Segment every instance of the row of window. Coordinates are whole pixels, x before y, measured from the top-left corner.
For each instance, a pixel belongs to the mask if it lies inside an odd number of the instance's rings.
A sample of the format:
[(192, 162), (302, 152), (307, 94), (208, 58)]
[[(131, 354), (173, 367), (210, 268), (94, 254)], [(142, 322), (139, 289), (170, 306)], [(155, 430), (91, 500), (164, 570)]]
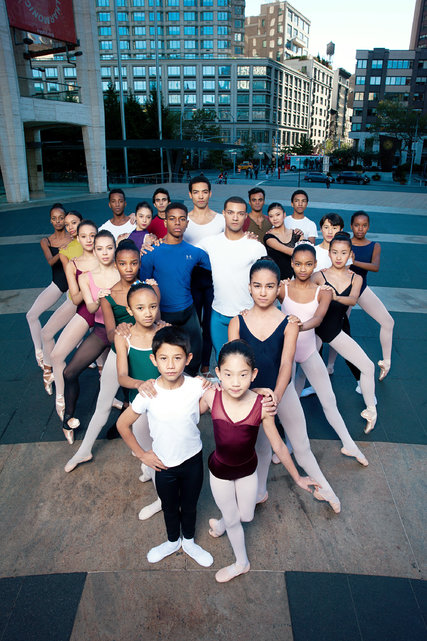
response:
[[(193, 11), (185, 12), (177, 12), (157, 12), (157, 19), (163, 22), (164, 16), (167, 21), (180, 21), (182, 16), (184, 21), (194, 22), (198, 19), (201, 21), (207, 21), (212, 22), (214, 19), (214, 12), (210, 11), (197, 13)], [(130, 14), (126, 12), (118, 12), (117, 17), (119, 22), (129, 22), (129, 14), (134, 22), (145, 22), (147, 14), (150, 21), (154, 21), (154, 12), (134, 12)], [(231, 18), (230, 12), (225, 11), (216, 11), (216, 21), (229, 21)], [(99, 12), (97, 15), (98, 22), (111, 22), (111, 12)]]
[[(154, 0), (116, 0), (116, 7), (137, 7), (154, 6)], [(214, 6), (213, 0), (182, 0), (182, 4), (184, 7), (195, 6), (200, 6), (205, 7), (210, 6)], [(161, 6), (180, 7), (180, 0), (164, 0), (164, 4), (161, 0), (156, 0), (156, 6)], [(110, 0), (96, 0), (96, 6), (101, 8), (104, 7), (110, 7)], [(230, 0), (216, 0), (216, 6), (226, 7), (230, 5)], [(115, 0), (111, 0), (112, 5)]]
[[(385, 80), (385, 85), (405, 85), (410, 84), (410, 77), (400, 76), (387, 76)], [(382, 76), (371, 76), (368, 83), (365, 81), (367, 80), (365, 76), (356, 76), (356, 85), (363, 85), (367, 84), (374, 85), (381, 85)]]
[[(413, 64), (412, 60), (402, 59), (389, 59), (387, 62), (387, 69), (407, 69), (412, 68)], [(381, 59), (374, 59), (371, 63), (371, 69), (382, 69), (385, 62)], [(368, 61), (366, 58), (357, 60), (356, 69), (366, 69)]]
[[(149, 43), (151, 49), (160, 49), (179, 50), (183, 47), (185, 49), (214, 49), (214, 40), (203, 40), (199, 41), (195, 40), (169, 40), (165, 42), (162, 40), (149, 40), (151, 41), (137, 39), (137, 40), (132, 41), (132, 49), (137, 50), (146, 50)], [(99, 42), (99, 47), (101, 51), (109, 51), (113, 50), (113, 40), (103, 40)], [(229, 40), (216, 40), (215, 42), (217, 49), (229, 49), (231, 45)], [(120, 40), (120, 50), (131, 50), (131, 42), (128, 40)]]

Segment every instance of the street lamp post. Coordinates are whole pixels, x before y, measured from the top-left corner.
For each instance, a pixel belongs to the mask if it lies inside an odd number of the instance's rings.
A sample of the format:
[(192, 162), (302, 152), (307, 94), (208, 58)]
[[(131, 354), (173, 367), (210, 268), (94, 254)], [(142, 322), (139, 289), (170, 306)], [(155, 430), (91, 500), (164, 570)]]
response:
[(231, 151), (231, 155), (233, 156), (233, 175), (235, 178), (236, 172), (236, 156), (237, 152), (235, 151)]
[(120, 107), (121, 124), (122, 134), (122, 139), (124, 143), (123, 151), (124, 157), (125, 179), (126, 185), (128, 182), (128, 162), (126, 142), (126, 128), (125, 119), (124, 102), (122, 78), (121, 56), (119, 32), (118, 25), (118, 20), (117, 3), (114, 1), (115, 30), (116, 43), (118, 76), (119, 85)]

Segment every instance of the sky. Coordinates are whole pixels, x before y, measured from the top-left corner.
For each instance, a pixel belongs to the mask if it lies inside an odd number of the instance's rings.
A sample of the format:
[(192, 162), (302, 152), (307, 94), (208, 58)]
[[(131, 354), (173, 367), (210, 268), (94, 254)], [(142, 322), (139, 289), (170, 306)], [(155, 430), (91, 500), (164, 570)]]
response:
[[(357, 49), (372, 49), (376, 47), (382, 47), (390, 49), (408, 49), (416, 0), (354, 0), (350, 2), (346, 0), (293, 0), (291, 4), (311, 21), (309, 52), (316, 56), (318, 52), (322, 57), (326, 57), (326, 45), (331, 41), (335, 43), (335, 54), (332, 61), (334, 68), (343, 67), (351, 73), (355, 71), (355, 53)], [(246, 0), (246, 16), (259, 14), (261, 0)]]

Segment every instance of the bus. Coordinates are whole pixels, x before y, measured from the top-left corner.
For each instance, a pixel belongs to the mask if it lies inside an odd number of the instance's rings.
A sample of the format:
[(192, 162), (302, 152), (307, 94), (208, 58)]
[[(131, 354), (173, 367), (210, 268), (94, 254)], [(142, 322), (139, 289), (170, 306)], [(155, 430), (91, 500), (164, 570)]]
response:
[(300, 170), (309, 171), (323, 171), (324, 161), (324, 156), (320, 154), (315, 155), (285, 155), (284, 160), (284, 167), (285, 171), (296, 171)]

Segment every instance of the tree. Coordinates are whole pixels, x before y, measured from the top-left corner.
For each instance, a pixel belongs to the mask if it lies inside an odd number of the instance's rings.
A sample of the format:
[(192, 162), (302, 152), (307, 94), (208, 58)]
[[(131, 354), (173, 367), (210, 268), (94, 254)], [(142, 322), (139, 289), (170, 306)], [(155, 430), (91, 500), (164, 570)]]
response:
[(217, 142), (221, 141), (221, 128), (216, 122), (216, 115), (215, 111), (202, 108), (203, 109), (197, 109), (193, 112), (191, 120), (185, 125), (185, 138), (193, 140), (209, 140), (216, 139)]
[(407, 149), (409, 156), (412, 156), (413, 144), (427, 134), (427, 116), (423, 116), (418, 110), (410, 109), (401, 102), (390, 100), (379, 101), (376, 113), (376, 120), (371, 126), (370, 131), (380, 134), (386, 134), (399, 140), (402, 142), (403, 149)]
[(314, 146), (312, 141), (307, 136), (303, 136), (298, 143), (291, 148), (291, 153), (299, 155), (311, 155), (314, 151)]

